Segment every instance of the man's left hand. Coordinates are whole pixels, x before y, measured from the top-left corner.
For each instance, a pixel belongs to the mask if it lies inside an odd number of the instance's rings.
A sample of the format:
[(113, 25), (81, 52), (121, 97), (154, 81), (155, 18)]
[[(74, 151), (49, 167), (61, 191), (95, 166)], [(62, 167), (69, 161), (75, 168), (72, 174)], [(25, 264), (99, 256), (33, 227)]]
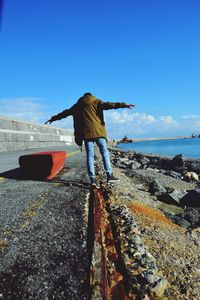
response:
[(130, 109), (134, 108), (136, 106), (132, 104), (127, 104), (127, 106), (126, 107)]
[(45, 122), (45, 125), (49, 123), (50, 125), (52, 122), (50, 118), (49, 120)]

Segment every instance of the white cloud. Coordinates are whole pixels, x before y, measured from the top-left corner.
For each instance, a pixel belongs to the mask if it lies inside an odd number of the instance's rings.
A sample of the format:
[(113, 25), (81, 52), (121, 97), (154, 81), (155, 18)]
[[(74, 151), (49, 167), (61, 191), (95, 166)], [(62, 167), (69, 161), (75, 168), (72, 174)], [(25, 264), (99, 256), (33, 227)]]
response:
[(129, 123), (133, 122), (133, 116), (129, 114), (126, 112), (121, 112), (121, 113), (117, 111), (109, 111), (105, 112), (105, 119), (108, 120), (109, 123), (118, 124), (124, 124), (128, 122)]
[(134, 121), (138, 122), (136, 123), (151, 124), (156, 122), (155, 116), (154, 118), (152, 115), (149, 115), (145, 113), (134, 113)]
[(174, 126), (176, 127), (178, 125), (176, 120), (174, 120), (172, 116), (168, 115), (164, 116), (160, 116), (159, 119), (159, 120), (162, 122), (160, 123), (165, 125), (174, 127)]
[(183, 119), (200, 119), (200, 115), (194, 114), (190, 115), (184, 115), (180, 117)]
[(1, 115), (3, 115), (14, 118), (22, 120), (30, 121), (31, 122), (39, 123), (45, 120), (47, 114), (46, 111), (46, 106), (44, 102), (44, 100), (38, 98), (26, 97), (22, 97), (20, 98), (10, 98), (0, 99), (1, 113)]
[(115, 111), (117, 110), (113, 110), (109, 111), (105, 111), (105, 117), (108, 134), (110, 137), (115, 138), (124, 137), (122, 136), (127, 135), (130, 137), (139, 136), (143, 135), (149, 131), (149, 127), (154, 126), (152, 125), (156, 123), (156, 118), (152, 115), (144, 113), (132, 112), (134, 111), (128, 110), (123, 110)]
[[(46, 100), (40, 98), (28, 97), (21, 97), (17, 98), (8, 98), (0, 99), (0, 108), (1, 106), (0, 114), (15, 119), (32, 122), (35, 123), (39, 123), (44, 124), (50, 117), (59, 112), (52, 112), (50, 106)], [(61, 128), (70, 129), (72, 129), (73, 125), (72, 118), (69, 117), (69, 118), (54, 122), (53, 126)]]
[(111, 124), (130, 124), (137, 123), (150, 124), (155, 122), (157, 120), (151, 115), (149, 115), (145, 113), (137, 113), (130, 111), (124, 111), (120, 112), (116, 111), (109, 111), (105, 113), (105, 119)]
[(150, 114), (145, 113), (141, 113), (130, 111), (107, 111), (106, 114), (106, 123), (109, 135), (113, 138), (120, 138), (126, 135), (131, 138), (132, 137), (140, 137), (147, 136), (145, 137), (167, 136), (180, 135), (178, 131), (183, 129), (180, 121), (179, 122), (170, 115), (165, 115), (156, 117)]
[(200, 121), (195, 122), (193, 123), (194, 127), (196, 130), (200, 130)]

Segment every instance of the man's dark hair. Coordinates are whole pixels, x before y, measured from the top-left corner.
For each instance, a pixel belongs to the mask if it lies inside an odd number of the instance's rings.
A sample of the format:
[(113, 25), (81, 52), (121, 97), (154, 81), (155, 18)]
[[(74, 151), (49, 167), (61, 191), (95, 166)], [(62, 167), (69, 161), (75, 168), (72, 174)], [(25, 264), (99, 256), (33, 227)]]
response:
[(92, 94), (88, 92), (83, 95), (85, 96), (92, 96)]

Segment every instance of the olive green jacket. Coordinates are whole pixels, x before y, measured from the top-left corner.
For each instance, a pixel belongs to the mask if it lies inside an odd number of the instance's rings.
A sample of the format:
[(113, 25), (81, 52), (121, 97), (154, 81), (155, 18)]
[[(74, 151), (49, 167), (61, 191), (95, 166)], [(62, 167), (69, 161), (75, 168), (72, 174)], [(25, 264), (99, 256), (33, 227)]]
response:
[(72, 115), (74, 120), (74, 128), (75, 142), (80, 146), (82, 145), (82, 141), (86, 139), (92, 139), (100, 137), (103, 137), (107, 139), (106, 130), (103, 113), (103, 110), (122, 108), (126, 107), (126, 103), (109, 102), (105, 102), (100, 100), (93, 96), (88, 95), (80, 98), (75, 105), (74, 105), (69, 109), (67, 109), (60, 113), (52, 117), (51, 116), (51, 121), (55, 121)]

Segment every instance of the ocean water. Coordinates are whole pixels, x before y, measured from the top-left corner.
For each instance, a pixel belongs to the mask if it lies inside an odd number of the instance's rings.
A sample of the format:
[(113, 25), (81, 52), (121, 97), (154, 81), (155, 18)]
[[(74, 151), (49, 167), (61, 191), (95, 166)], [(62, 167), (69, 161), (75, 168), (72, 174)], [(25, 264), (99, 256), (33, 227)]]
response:
[(197, 139), (185, 139), (165, 140), (143, 141), (131, 143), (123, 144), (118, 144), (118, 148), (129, 151), (133, 151), (140, 152), (147, 154), (157, 154), (163, 156), (168, 156), (172, 157), (178, 154), (182, 154), (184, 156), (188, 158), (199, 158), (200, 160), (200, 138), (195, 138)]

